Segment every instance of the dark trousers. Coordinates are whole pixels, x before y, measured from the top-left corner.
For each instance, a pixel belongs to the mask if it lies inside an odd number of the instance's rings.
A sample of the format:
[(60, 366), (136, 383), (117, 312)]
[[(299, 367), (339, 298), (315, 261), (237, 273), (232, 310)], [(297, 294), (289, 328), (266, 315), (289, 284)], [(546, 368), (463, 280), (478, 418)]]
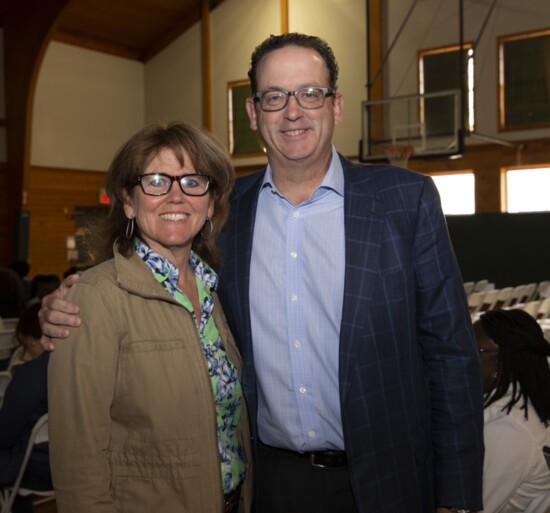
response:
[(257, 493), (255, 501), (255, 513), (358, 513), (350, 485), (348, 467), (330, 468), (320, 468), (312, 466), (307, 458), (301, 457), (287, 451), (283, 451), (258, 443), (258, 455), (256, 465)]

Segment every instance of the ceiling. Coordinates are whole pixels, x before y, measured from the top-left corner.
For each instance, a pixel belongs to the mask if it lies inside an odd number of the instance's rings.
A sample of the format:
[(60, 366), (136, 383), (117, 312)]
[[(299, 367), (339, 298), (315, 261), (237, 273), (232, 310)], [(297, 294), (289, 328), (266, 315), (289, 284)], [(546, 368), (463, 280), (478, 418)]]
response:
[[(224, 0), (70, 0), (58, 18), (53, 32), (52, 39), (106, 53), (145, 62), (154, 56), (201, 19), (202, 5), (208, 3), (211, 11)], [(0, 0), (0, 17), (13, 3), (21, 0)]]

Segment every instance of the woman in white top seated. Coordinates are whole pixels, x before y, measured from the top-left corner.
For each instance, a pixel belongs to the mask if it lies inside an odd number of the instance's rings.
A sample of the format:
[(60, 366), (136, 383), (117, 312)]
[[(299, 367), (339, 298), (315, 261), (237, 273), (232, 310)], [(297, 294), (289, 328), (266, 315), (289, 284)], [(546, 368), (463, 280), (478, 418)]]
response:
[(485, 401), (485, 422), (484, 426), (485, 456), (483, 487), (484, 513), (513, 513), (525, 511), (531, 502), (550, 492), (550, 472), (542, 451), (543, 445), (550, 445), (550, 368), (547, 359), (550, 355), (550, 346), (536, 320), (523, 310), (493, 310), (486, 313), (473, 325), (483, 369)]

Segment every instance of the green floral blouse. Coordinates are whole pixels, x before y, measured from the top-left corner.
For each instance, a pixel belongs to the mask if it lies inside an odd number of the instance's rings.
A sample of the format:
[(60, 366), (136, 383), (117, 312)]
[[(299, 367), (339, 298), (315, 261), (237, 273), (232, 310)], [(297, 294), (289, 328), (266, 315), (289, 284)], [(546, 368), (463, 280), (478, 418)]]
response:
[(240, 418), (242, 391), (235, 366), (231, 362), (223, 347), (219, 333), (212, 314), (214, 303), (211, 291), (216, 290), (218, 279), (217, 274), (192, 251), (189, 260), (195, 274), (201, 308), (201, 319), (197, 320), (190, 300), (177, 286), (179, 272), (175, 265), (148, 247), (140, 239), (135, 240), (135, 250), (152, 272), (155, 277), (174, 298), (193, 315), (210, 376), (216, 407), (218, 445), (220, 454), (222, 482), (224, 493), (232, 492), (243, 480), (245, 473), (244, 452), (237, 439), (236, 430)]

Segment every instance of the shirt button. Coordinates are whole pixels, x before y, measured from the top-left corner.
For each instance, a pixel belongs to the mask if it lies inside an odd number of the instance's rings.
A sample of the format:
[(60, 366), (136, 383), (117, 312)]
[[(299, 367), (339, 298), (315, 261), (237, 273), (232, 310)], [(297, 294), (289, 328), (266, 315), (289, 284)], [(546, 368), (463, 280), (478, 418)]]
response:
[(294, 211), (292, 214), (292, 217), (296, 219), (299, 218), (300, 214), (298, 211)]
[(294, 345), (295, 348), (300, 349), (301, 347), (301, 342), (299, 340), (295, 340)]
[(305, 394), (307, 390), (305, 386), (300, 386), (299, 391), (301, 394)]
[(297, 252), (293, 251), (290, 254), (291, 258), (296, 259), (297, 257)]
[(291, 300), (292, 302), (296, 302), (298, 298), (299, 297), (295, 294), (292, 294), (291, 296)]
[(315, 438), (316, 434), (315, 431), (311, 430), (309, 432), (308, 430), (307, 436), (310, 438)]

